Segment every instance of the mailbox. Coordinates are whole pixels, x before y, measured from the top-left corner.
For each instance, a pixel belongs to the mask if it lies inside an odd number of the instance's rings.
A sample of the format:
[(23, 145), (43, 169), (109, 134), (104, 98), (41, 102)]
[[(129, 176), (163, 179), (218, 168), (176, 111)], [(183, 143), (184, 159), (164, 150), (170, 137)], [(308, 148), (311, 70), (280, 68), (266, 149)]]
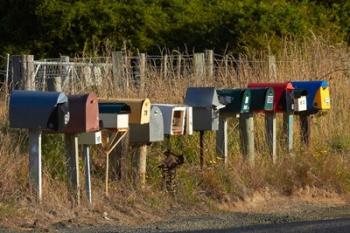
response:
[(273, 110), (274, 98), (274, 92), (273, 88), (269, 87), (263, 87), (259, 88), (251, 88), (249, 89), (251, 93), (250, 107), (250, 111), (253, 112), (267, 111), (271, 111)]
[(129, 139), (131, 143), (140, 144), (149, 144), (153, 142), (162, 141), (164, 140), (164, 126), (163, 122), (164, 122), (162, 113), (159, 107), (155, 106), (152, 105), (150, 110), (149, 119), (149, 123), (145, 124), (130, 124), (129, 129)]
[(320, 110), (329, 110), (331, 106), (330, 103), (329, 83), (326, 81), (293, 81), (292, 83), (295, 88), (302, 89), (306, 90), (307, 94), (307, 111), (311, 113), (314, 113)]
[(101, 131), (98, 131), (94, 132), (82, 133), (78, 135), (78, 143), (81, 145), (94, 145), (101, 144), (102, 142), (102, 136)]
[(163, 117), (164, 130), (164, 134), (169, 135), (183, 135), (185, 131), (186, 109), (186, 107), (169, 104), (157, 104), (153, 105), (156, 106), (161, 110)]
[(42, 129), (42, 130), (59, 131), (63, 129), (68, 123), (70, 119), (70, 115), (68, 105), (68, 98), (64, 93), (54, 92), (25, 91), (13, 91), (10, 96), (9, 111), (9, 115), (10, 127), (15, 128)]
[(120, 130), (129, 128), (129, 121), (130, 107), (127, 105), (123, 103), (99, 103), (99, 107), (100, 119), (102, 123), (100, 128), (116, 129)]
[(230, 114), (247, 113), (250, 111), (251, 91), (248, 89), (220, 89), (222, 90), (217, 90), (218, 97), (221, 104), (222, 104), (226, 106), (220, 110), (220, 114)]
[(308, 93), (307, 90), (299, 88), (297, 88), (292, 91), (293, 92), (293, 96), (294, 110), (295, 112), (299, 112), (306, 111), (307, 109), (307, 97)]
[(151, 104), (150, 99), (147, 98), (143, 99), (107, 99), (109, 100), (101, 99), (98, 101), (101, 103), (114, 103), (116, 102), (120, 103), (124, 103), (130, 107), (131, 112), (129, 116), (129, 123), (132, 124), (146, 124), (150, 122), (150, 116)]
[(258, 88), (256, 87), (263, 88), (268, 88), (268, 87), (272, 88), (274, 92), (273, 107), (272, 111), (275, 112), (288, 112), (293, 110), (293, 98), (292, 94), (293, 86), (290, 82), (285, 82), (287, 83), (249, 83), (248, 86), (250, 88)]
[(219, 102), (217, 94), (216, 89), (212, 87), (191, 87), (187, 89), (185, 100), (185, 104), (193, 108), (193, 130), (199, 131), (214, 130), (218, 130), (219, 116), (219, 110), (226, 106)]
[(99, 130), (99, 120), (98, 101), (96, 95), (92, 93), (88, 94), (82, 95), (76, 95), (68, 96), (70, 115), (70, 120), (68, 124), (63, 131), (65, 133), (76, 133), (93, 132)]

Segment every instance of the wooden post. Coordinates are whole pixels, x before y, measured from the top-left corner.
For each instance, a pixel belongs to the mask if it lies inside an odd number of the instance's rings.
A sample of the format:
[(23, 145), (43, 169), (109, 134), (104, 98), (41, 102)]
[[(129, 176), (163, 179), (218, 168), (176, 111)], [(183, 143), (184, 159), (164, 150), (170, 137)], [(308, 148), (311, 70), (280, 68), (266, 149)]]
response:
[(162, 74), (163, 78), (166, 78), (168, 74), (168, 55), (166, 54), (162, 56), (163, 60), (162, 58)]
[(216, 151), (224, 160), (224, 164), (226, 165), (228, 161), (228, 137), (227, 133), (228, 129), (228, 121), (227, 117), (221, 116), (221, 114), (220, 113), (219, 122), (219, 128), (217, 132), (216, 130)]
[(79, 171), (79, 167), (78, 146), (78, 139), (77, 135), (73, 134), (65, 134), (66, 157), (67, 161), (68, 169), (68, 183), (69, 191), (72, 196), (72, 202), (75, 204), (80, 205), (80, 188)]
[[(225, 78), (229, 77), (228, 76), (228, 57), (229, 59), (228, 55), (225, 55), (224, 58), (224, 62), (225, 74)], [(237, 69), (238, 71), (239, 74), (239, 68)], [(238, 73), (237, 77), (239, 75)]]
[(129, 133), (127, 133), (127, 134), (115, 148), (111, 153), (110, 157), (111, 155), (112, 172), (115, 178), (121, 180), (125, 180), (127, 177), (127, 173), (128, 171), (127, 166), (127, 162), (129, 150)]
[(194, 75), (197, 80), (200, 79), (204, 79), (205, 70), (204, 69), (205, 60), (204, 57), (204, 53), (195, 53), (193, 57), (193, 63)]
[(214, 76), (214, 55), (213, 50), (205, 50), (205, 54), (206, 68), (207, 69), (206, 72), (208, 78), (212, 79)]
[(293, 120), (294, 122), (293, 114), (291, 113), (284, 113), (283, 116), (283, 124), (285, 141), (287, 146), (287, 149), (289, 153), (292, 153), (293, 149)]
[(249, 113), (243, 113), (245, 114), (240, 114), (240, 116), (239, 120), (241, 135), (240, 133), (241, 139), (241, 146), (244, 157), (249, 163), (249, 164), (254, 165), (255, 161), (255, 151), (254, 130), (254, 121), (253, 114)]
[[(66, 88), (71, 92), (73, 92), (74, 88), (74, 80), (69, 78), (69, 66), (66, 64), (65, 64), (60, 67), (61, 71), (60, 69), (61, 82), (63, 87), (61, 88), (66, 89)], [(69, 56), (61, 56), (60, 59), (61, 62), (64, 63), (69, 63), (70, 61), (70, 60)]]
[(29, 183), (31, 187), (31, 189), (35, 192), (37, 196), (37, 200), (38, 200), (40, 204), (42, 200), (42, 163), (41, 159), (42, 155), (41, 150), (41, 134), (42, 136), (41, 130), (37, 129), (29, 129)]
[(115, 51), (113, 52), (112, 53), (112, 67), (113, 79), (115, 87), (116, 87), (120, 88), (124, 86), (124, 82), (123, 78), (125, 77), (124, 72), (124, 63), (123, 52), (121, 51)]
[(16, 56), (12, 56), (13, 75), (12, 79), (14, 87), (14, 89), (33, 90), (35, 90), (35, 83), (34, 60), (34, 56), (32, 55), (14, 55)]
[(138, 181), (142, 189), (145, 187), (146, 183), (146, 173), (147, 155), (147, 145), (141, 145), (138, 149), (137, 154), (137, 158), (138, 176)]
[(200, 139), (199, 137), (200, 141), (200, 168), (203, 169), (204, 165), (204, 131), (200, 131)]
[(140, 78), (139, 83), (140, 81), (140, 92), (139, 92), (142, 97), (145, 93), (145, 82), (146, 66), (146, 57), (145, 53), (141, 53), (139, 59), (139, 66)]
[(62, 80), (60, 76), (56, 76), (56, 77), (49, 78), (47, 81), (47, 90), (50, 91), (61, 92), (62, 90)]
[(9, 77), (10, 61), (10, 54), (7, 54), (6, 67), (5, 82), (5, 92), (6, 104), (7, 102), (8, 95), (9, 89)]
[(177, 66), (177, 77), (180, 78), (181, 78), (182, 61), (182, 56), (183, 55), (179, 54), (177, 56), (177, 64), (176, 62)]
[(265, 116), (265, 121), (266, 135), (266, 139), (270, 155), (274, 164), (277, 160), (277, 139), (276, 118), (276, 114), (274, 113), (266, 113)]
[(272, 80), (276, 80), (277, 78), (277, 69), (276, 60), (275, 56), (271, 55), (269, 55), (268, 58), (268, 63), (269, 79)]
[(91, 183), (90, 158), (90, 150), (89, 145), (83, 145), (84, 166), (85, 179), (85, 183), (86, 193), (88, 200), (90, 206), (92, 206), (92, 198)]
[(310, 127), (310, 115), (306, 113), (307, 114), (300, 114), (299, 118), (300, 120), (300, 124), (301, 142), (307, 147), (308, 147), (310, 143), (311, 130)]

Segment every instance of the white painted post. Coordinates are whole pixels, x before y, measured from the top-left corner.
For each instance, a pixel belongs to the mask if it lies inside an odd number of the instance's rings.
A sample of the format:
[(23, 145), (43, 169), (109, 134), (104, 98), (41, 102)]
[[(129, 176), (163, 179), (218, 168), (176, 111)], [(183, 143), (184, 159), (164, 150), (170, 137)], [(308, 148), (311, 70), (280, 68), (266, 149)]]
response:
[(289, 153), (292, 153), (293, 151), (293, 132), (294, 118), (292, 113), (284, 113), (283, 115), (284, 135), (286, 139), (287, 149)]
[(65, 134), (65, 141), (66, 151), (68, 170), (68, 187), (73, 199), (72, 202), (75, 204), (80, 205), (80, 188), (79, 169), (79, 165), (78, 144), (78, 139), (77, 135), (73, 134)]
[(90, 150), (89, 145), (83, 145), (84, 166), (85, 178), (86, 193), (89, 203), (90, 206), (92, 206), (92, 198), (91, 183), (91, 179), (90, 162)]
[(277, 131), (276, 126), (277, 128), (276, 121), (276, 114), (274, 113), (265, 113), (265, 119), (266, 135), (266, 139), (268, 147), (273, 163), (276, 163), (277, 159)]
[(219, 155), (224, 159), (224, 164), (226, 165), (228, 162), (228, 137), (227, 133), (228, 129), (228, 118), (220, 115), (219, 120), (219, 128), (217, 132), (216, 130), (216, 150)]
[(249, 163), (249, 164), (254, 165), (255, 161), (255, 150), (254, 129), (254, 121), (253, 114), (249, 113), (240, 114), (240, 116), (239, 121), (241, 133), (241, 146), (244, 157)]
[(33, 189), (36, 194), (39, 202), (40, 204), (42, 200), (42, 164), (41, 157), (42, 159), (41, 146), (41, 137), (42, 133), (41, 130), (37, 129), (29, 129), (29, 183), (31, 187), (32, 191)]

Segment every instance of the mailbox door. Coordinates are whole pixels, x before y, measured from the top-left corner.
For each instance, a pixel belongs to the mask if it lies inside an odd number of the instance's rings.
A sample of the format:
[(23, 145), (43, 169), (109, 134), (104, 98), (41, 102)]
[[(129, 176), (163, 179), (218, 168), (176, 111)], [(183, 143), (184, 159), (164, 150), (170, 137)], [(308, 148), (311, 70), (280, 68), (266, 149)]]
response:
[(151, 107), (150, 121), (149, 126), (150, 124), (149, 140), (150, 142), (154, 142), (163, 141), (164, 139), (164, 123), (163, 116), (161, 111), (158, 107), (154, 106)]
[(64, 129), (64, 133), (78, 133), (98, 131), (99, 129), (99, 118), (98, 103), (97, 96), (92, 93), (84, 95), (77, 95), (69, 96), (70, 120), (68, 124)]
[(314, 99), (314, 107), (321, 110), (328, 110), (331, 108), (330, 99), (329, 87), (320, 87), (317, 91), (317, 92)]

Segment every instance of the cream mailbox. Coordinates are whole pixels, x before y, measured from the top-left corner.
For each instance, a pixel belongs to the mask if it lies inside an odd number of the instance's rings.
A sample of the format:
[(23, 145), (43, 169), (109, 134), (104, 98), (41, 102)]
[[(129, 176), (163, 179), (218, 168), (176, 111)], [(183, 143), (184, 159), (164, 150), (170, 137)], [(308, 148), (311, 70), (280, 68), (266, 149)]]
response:
[(187, 131), (187, 134), (191, 134), (191, 128), (190, 130), (192, 119), (191, 121), (191, 116), (189, 116), (191, 110), (190, 107), (181, 106), (177, 105), (169, 104), (156, 104), (153, 106), (157, 106), (161, 111), (163, 116), (164, 130), (164, 134), (169, 135), (184, 135)]
[(123, 103), (99, 103), (99, 108), (101, 123), (101, 127), (103, 128), (110, 129), (127, 130), (129, 127), (129, 120), (130, 108), (127, 104)]
[(53, 92), (23, 91), (13, 91), (10, 96), (9, 111), (9, 115), (10, 127), (15, 128), (24, 128), (29, 129), (29, 181), (37, 195), (38, 200), (41, 201), (42, 197), (42, 182), (41, 139), (42, 131), (49, 132), (58, 132), (64, 129), (68, 123), (70, 119), (68, 100), (67, 96), (63, 93)]
[(198, 131), (214, 131), (218, 130), (219, 118), (219, 110), (226, 106), (219, 102), (217, 93), (215, 88), (211, 87), (191, 87), (187, 89), (185, 100), (184, 104), (193, 107), (193, 130)]

